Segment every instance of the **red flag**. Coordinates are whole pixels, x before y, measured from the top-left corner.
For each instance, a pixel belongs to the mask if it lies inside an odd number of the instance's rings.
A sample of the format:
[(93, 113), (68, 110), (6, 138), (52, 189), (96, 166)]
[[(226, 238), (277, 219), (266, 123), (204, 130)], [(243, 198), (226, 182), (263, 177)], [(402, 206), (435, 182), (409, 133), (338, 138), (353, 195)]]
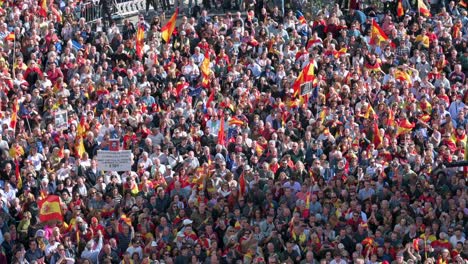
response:
[(14, 41), (15, 39), (15, 34), (14, 32), (10, 32), (5, 38), (6, 41)]
[(143, 55), (144, 37), (144, 25), (142, 24), (140, 24), (136, 35), (136, 55), (137, 55), (139, 59), (141, 59)]
[(162, 40), (163, 38), (166, 43), (169, 43), (171, 37), (175, 29), (176, 25), (176, 21), (178, 14), (179, 10), (180, 9), (176, 8), (175, 12), (165, 26), (161, 28), (161, 34)]
[(49, 195), (49, 196), (42, 200), (38, 201), (39, 211), (39, 218), (41, 222), (44, 222), (52, 220), (59, 220), (63, 221), (63, 217), (60, 204), (60, 197), (56, 195)]
[(177, 96), (180, 96), (180, 94), (182, 91), (183, 90), (189, 87), (189, 83), (187, 82), (178, 82), (176, 86), (176, 90)]
[(388, 117), (387, 122), (387, 126), (393, 126), (395, 122), (395, 115), (392, 109), (389, 109)]
[(221, 116), (220, 117), (220, 128), (218, 134), (218, 144), (225, 146), (225, 134), (224, 127), (225, 123), (224, 119), (224, 115), (223, 115)]
[(239, 193), (240, 191), (239, 195), (242, 197), (243, 197), (246, 191), (245, 175), (245, 171), (243, 171), (239, 178)]
[(215, 91), (215, 89), (213, 89), (210, 94), (209, 98), (207, 100), (205, 107), (207, 108), (211, 107), (211, 104), (214, 99)]
[(402, 0), (398, 0), (397, 9), (397, 16), (400, 17), (404, 16), (405, 12), (403, 6)]
[(377, 122), (374, 122), (373, 127), (373, 143), (375, 148), (378, 148), (383, 141), (382, 136), (380, 134), (380, 130), (379, 130)]
[(416, 252), (420, 251), (419, 250), (419, 238), (415, 238), (414, 240), (413, 238), (413, 246)]
[(38, 14), (43, 17), (47, 17), (48, 10), (47, 1), (48, 0), (39, 0), (39, 9)]

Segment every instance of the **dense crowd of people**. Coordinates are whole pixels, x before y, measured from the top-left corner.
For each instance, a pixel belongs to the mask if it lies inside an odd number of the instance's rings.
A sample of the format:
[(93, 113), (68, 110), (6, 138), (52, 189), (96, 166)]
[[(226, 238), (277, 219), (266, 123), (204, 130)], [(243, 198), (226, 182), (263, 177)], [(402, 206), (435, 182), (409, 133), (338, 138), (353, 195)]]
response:
[[(396, 1), (364, 6), (355, 1), (338, 3), (310, 14), (299, 2), (284, 1), (280, 7), (265, 1), (234, 3), (247, 11), (211, 15), (204, 9), (196, 17), (180, 15), (176, 28), (167, 44), (160, 36), (167, 19), (162, 16), (140, 17), (135, 24), (125, 18), (120, 25), (109, 16), (93, 25), (76, 15), (77, 1), (49, 1), (45, 12), (41, 1), (7, 0), (0, 3), (0, 85), (0, 181), (0, 263), (212, 263), (366, 263), (468, 263), (467, 218), (467, 170), (462, 166), (444, 169), (444, 164), (465, 161), (468, 123), (468, 22), (466, 1), (432, 0), (425, 4), (430, 14), (421, 9), (420, 1)], [(98, 150), (132, 151), (132, 171), (104, 171), (99, 169)], [(60, 217), (41, 222), (44, 202), (54, 195), (60, 197), (60, 208), (52, 207), (43, 210), (59, 210)], [(66, 113), (65, 124), (57, 123), (57, 113)], [(143, 28), (144, 40), (139, 44), (137, 31)]]

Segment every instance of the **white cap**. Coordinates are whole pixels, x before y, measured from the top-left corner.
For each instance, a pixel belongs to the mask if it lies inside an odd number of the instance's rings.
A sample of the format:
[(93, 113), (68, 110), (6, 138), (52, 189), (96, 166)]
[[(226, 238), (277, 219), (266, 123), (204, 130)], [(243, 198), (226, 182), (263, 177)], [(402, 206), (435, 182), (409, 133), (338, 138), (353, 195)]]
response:
[(184, 221), (183, 219), (183, 224), (184, 226), (189, 225), (193, 223), (193, 221), (189, 219), (185, 219)]

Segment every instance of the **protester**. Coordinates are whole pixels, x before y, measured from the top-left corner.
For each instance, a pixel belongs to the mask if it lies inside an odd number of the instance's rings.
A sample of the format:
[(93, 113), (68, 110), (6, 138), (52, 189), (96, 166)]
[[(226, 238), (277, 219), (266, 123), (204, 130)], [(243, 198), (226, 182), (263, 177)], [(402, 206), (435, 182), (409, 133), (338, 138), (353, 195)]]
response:
[[(0, 85), (1, 158), (0, 163), (0, 263), (398, 263), (464, 263), (468, 262), (466, 167), (441, 168), (442, 164), (467, 161), (468, 97), (468, 22), (466, 1), (395, 1), (377, 5), (346, 0), (310, 14), (301, 1), (281, 1), (273, 5), (264, 1), (237, 1), (230, 5), (246, 8), (246, 15), (238, 11), (212, 15), (203, 9), (198, 17), (180, 16), (172, 32), (177, 13), (184, 14), (182, 2), (173, 19), (139, 16), (135, 24), (128, 19), (120, 23), (112, 20), (112, 1), (102, 0), (94, 6), (102, 10), (105, 22), (88, 23), (80, 14), (84, 3), (69, 1), (3, 1), (0, 16)], [(104, 171), (100, 166), (99, 151), (131, 151), (131, 171)], [(205, 6), (214, 8), (219, 2), (202, 1)], [(169, 8), (167, 0), (161, 2), (163, 9)], [(159, 6), (154, 0), (146, 5)]]

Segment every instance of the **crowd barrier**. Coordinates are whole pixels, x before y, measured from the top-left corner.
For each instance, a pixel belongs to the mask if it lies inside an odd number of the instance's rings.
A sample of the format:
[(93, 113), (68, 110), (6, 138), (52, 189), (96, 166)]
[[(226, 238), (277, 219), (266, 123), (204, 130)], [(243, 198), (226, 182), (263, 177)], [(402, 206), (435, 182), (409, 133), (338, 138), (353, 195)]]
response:
[[(115, 0), (113, 3), (111, 12), (113, 17), (118, 17), (131, 16), (137, 14), (141, 11), (145, 10), (146, 4), (146, 0)], [(76, 16), (80, 18), (84, 18), (87, 23), (92, 23), (101, 18), (102, 18), (102, 8), (99, 3), (99, 1), (91, 1), (82, 3), (76, 7), (75, 12)]]

